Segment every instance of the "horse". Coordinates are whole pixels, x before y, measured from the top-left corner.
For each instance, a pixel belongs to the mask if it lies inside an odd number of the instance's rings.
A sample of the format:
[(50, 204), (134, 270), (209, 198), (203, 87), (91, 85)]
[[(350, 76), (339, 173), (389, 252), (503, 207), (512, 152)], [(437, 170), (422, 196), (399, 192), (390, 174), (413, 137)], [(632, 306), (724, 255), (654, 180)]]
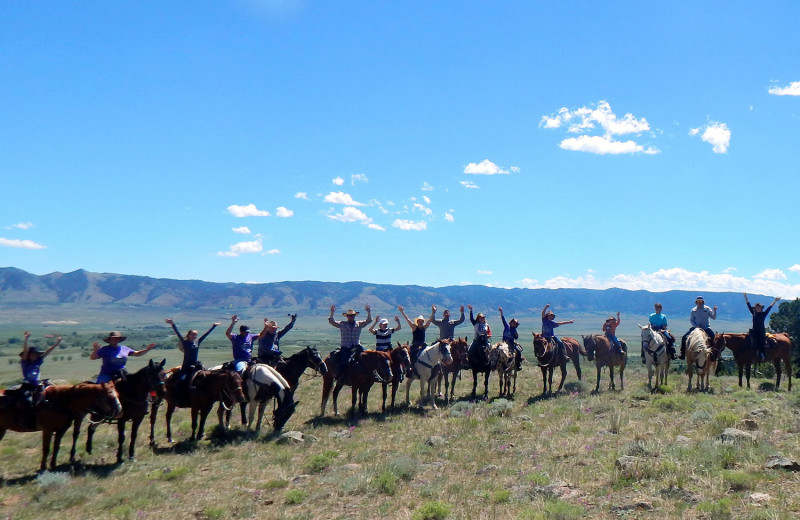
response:
[(666, 339), (662, 333), (655, 330), (648, 324), (647, 326), (639, 326), (641, 330), (641, 337), (642, 345), (645, 355), (648, 374), (648, 389), (652, 392), (654, 388), (652, 383), (654, 374), (656, 377), (656, 385), (667, 385), (667, 379), (670, 362), (670, 356), (667, 350), (667, 343)]
[(122, 416), (113, 420), (100, 421), (98, 416), (92, 415), (87, 434), (86, 452), (92, 454), (92, 443), (95, 430), (101, 422), (116, 423), (118, 434), (118, 445), (116, 461), (121, 464), (125, 439), (125, 428), (126, 422), (131, 421), (131, 435), (129, 447), (129, 460), (135, 460), (135, 445), (140, 425), (149, 410), (151, 392), (158, 398), (163, 398), (166, 392), (165, 387), (166, 374), (163, 368), (167, 359), (155, 364), (151, 358), (147, 366), (132, 374), (127, 374), (122, 378), (114, 382), (122, 405)]
[[(428, 397), (431, 393), (430, 388), (431, 383), (437, 375), (440, 365), (447, 366), (453, 363), (449, 342), (448, 340), (438, 340), (431, 345), (425, 348), (420, 352), (414, 366), (413, 374), (406, 379), (406, 405), (410, 404), (410, 388), (414, 379), (419, 379), (420, 385), (420, 397), (419, 401), (421, 406), (425, 398), (425, 386), (427, 382)], [(435, 399), (431, 399), (433, 408), (437, 409)]]
[[(393, 376), (391, 380), (392, 389), (391, 390), (391, 410), (393, 411), (395, 407), (396, 394), (403, 375), (411, 365), (409, 349), (409, 345), (401, 345), (398, 341), (397, 348), (389, 350), (391, 362), (391, 368)], [(382, 412), (386, 413), (386, 404), (389, 382), (382, 382)]]
[[(556, 394), (562, 390), (567, 371), (566, 366), (569, 358), (566, 352), (562, 352), (555, 341), (536, 333), (533, 333), (533, 350), (542, 373), (543, 383), (543, 387), (542, 396), (548, 395), (552, 395), (552, 383), (555, 367), (559, 367), (561, 372), (561, 379)], [(570, 348), (574, 349), (574, 345), (570, 344)], [(565, 344), (565, 351), (567, 348), (567, 344)]]
[(323, 376), (323, 382), (320, 415), (324, 417), (327, 404), (332, 389), (334, 415), (338, 416), (338, 395), (342, 387), (346, 385), (351, 386), (352, 396), (351, 414), (355, 415), (358, 400), (358, 411), (363, 414), (367, 414), (367, 406), (368, 394), (375, 381), (375, 373), (382, 382), (389, 382), (392, 378), (391, 359), (389, 353), (384, 351), (366, 350), (359, 354), (345, 367), (342, 376), (334, 380), (332, 369), (335, 363), (333, 351), (325, 360), (328, 370)]
[[(172, 443), (171, 419), (176, 407), (191, 407), (192, 432), (189, 440), (199, 440), (203, 437), (206, 419), (215, 402), (219, 401), (224, 403), (226, 407), (230, 408), (239, 402), (244, 401), (243, 382), (241, 377), (236, 371), (225, 369), (216, 370), (201, 370), (195, 373), (189, 388), (188, 403), (178, 403), (175, 393), (175, 386), (170, 384), (170, 379), (175, 376), (175, 371), (168, 377), (166, 397), (167, 402), (166, 421), (168, 442)], [(151, 407), (150, 428), (150, 445), (155, 447), (154, 427), (161, 399), (155, 399)]]
[(620, 341), (623, 346), (622, 353), (616, 348), (606, 336), (602, 335), (581, 336), (587, 353), (587, 361), (595, 361), (597, 372), (597, 382), (594, 392), (599, 393), (601, 367), (605, 366), (609, 367), (610, 373), (610, 381), (609, 388), (615, 391), (614, 372), (614, 368), (619, 366), (619, 371), (621, 390), (624, 390), (624, 371), (627, 360), (627, 346), (621, 339)]
[[(499, 390), (499, 396), (509, 398), (515, 393), (517, 372), (516, 367), (515, 351), (508, 346), (506, 342), (501, 342), (494, 345), (490, 353), (491, 362), (498, 374)], [(512, 388), (512, 379), (513, 381), (513, 391)]]
[[(56, 385), (47, 387), (43, 392), (42, 401), (35, 405), (34, 410), (35, 423), (31, 423), (25, 415), (19, 413), (11, 399), (15, 399), (8, 391), (0, 396), (0, 441), (8, 430), (23, 432), (42, 431), (42, 454), (40, 471), (44, 471), (52, 440), (53, 451), (49, 469), (54, 471), (61, 440), (70, 426), (74, 424), (73, 443), (77, 438), (83, 418), (90, 413), (105, 418), (119, 418), (122, 413), (122, 406), (113, 383), (96, 384), (87, 382), (74, 385)], [(75, 451), (70, 453), (70, 462), (75, 463)]]
[[(260, 431), (264, 413), (268, 402), (274, 397), (277, 402), (277, 406), (273, 412), (273, 429), (279, 432), (294, 412), (298, 402), (294, 401), (294, 391), (288, 381), (274, 368), (268, 364), (256, 363), (248, 366), (245, 371), (243, 380), (245, 401), (240, 404), (250, 404), (248, 417), (245, 423), (248, 430), (252, 427), (256, 409), (253, 404), (258, 402), (258, 418), (255, 430)], [(220, 423), (226, 431), (229, 426), (230, 408), (226, 408), (221, 404), (218, 409), (218, 418)], [(228, 417), (224, 417), (226, 411)]]
[[(441, 387), (441, 381), (444, 379), (445, 390), (444, 395), (445, 403), (447, 404), (454, 399), (454, 388), (457, 377), (460, 377), (460, 371), (469, 367), (468, 350), (469, 344), (466, 336), (462, 339), (459, 337), (449, 342), (450, 350), (453, 361), (450, 365), (440, 365), (440, 369), (437, 375), (437, 379), (436, 383), (438, 396), (442, 398)], [(452, 375), (452, 384), (449, 382)]]
[(687, 337), (686, 360), (686, 373), (688, 377), (687, 393), (692, 391), (692, 378), (695, 371), (697, 374), (697, 378), (696, 387), (697, 391), (709, 390), (709, 382), (710, 374), (715, 373), (717, 362), (712, 354), (710, 338), (702, 328), (697, 327), (692, 330)]
[(586, 355), (586, 352), (582, 344), (576, 338), (565, 336), (560, 338), (565, 347), (567, 356), (572, 362), (575, 368), (577, 377), (580, 382), (582, 379), (582, 373), (580, 365), (580, 355)]
[(480, 342), (475, 338), (469, 348), (468, 353), (469, 368), (471, 369), (473, 376), (473, 385), (471, 395), (472, 400), (476, 398), (476, 391), (478, 379), (478, 373), (484, 373), (484, 400), (488, 399), (488, 383), (490, 375), (494, 368), (491, 364), (489, 356), (489, 352), (491, 348), (488, 338), (484, 342)]
[[(747, 388), (750, 388), (751, 365), (756, 362), (758, 351), (751, 346), (748, 334), (730, 334), (720, 333), (715, 336), (713, 347), (721, 350), (727, 348), (731, 350), (737, 363), (739, 379), (739, 386), (742, 387), (742, 381), (743, 371), (746, 371)], [(779, 390), (782, 372), (781, 360), (788, 378), (788, 391), (792, 390), (792, 368), (791, 363), (792, 343), (787, 333), (777, 333), (767, 340), (767, 347), (765, 351), (765, 362), (772, 362), (775, 368), (776, 378), (775, 390)], [(771, 347), (770, 342), (774, 339), (775, 345)]]

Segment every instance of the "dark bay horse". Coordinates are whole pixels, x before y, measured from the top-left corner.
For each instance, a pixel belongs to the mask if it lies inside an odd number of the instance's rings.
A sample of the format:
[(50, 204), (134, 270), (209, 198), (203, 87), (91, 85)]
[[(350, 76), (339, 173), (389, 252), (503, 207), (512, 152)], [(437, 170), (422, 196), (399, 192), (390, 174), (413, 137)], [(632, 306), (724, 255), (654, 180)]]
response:
[(490, 355), (491, 345), (488, 340), (482, 341), (477, 338), (473, 340), (468, 350), (468, 354), (469, 368), (471, 369), (473, 377), (473, 384), (471, 396), (475, 400), (479, 373), (484, 373), (484, 391), (483, 400), (488, 399), (488, 383), (490, 375), (494, 368), (491, 364)]
[[(403, 375), (411, 365), (409, 347), (408, 345), (402, 345), (398, 342), (397, 347), (390, 350), (389, 351), (391, 361), (390, 365), (392, 374), (391, 383), (392, 387), (391, 392), (391, 402), (390, 409), (393, 411), (395, 407), (396, 394)], [(386, 413), (386, 404), (389, 382), (385, 381), (382, 384), (382, 412)]]
[[(567, 371), (566, 367), (569, 359), (567, 352), (562, 352), (555, 341), (537, 333), (533, 333), (533, 350), (542, 373), (543, 383), (543, 390), (541, 395), (552, 395), (553, 377), (554, 371), (556, 367), (560, 368), (561, 374), (561, 378), (559, 386), (555, 393), (559, 393), (563, 387)], [(562, 338), (565, 346), (565, 351), (574, 349), (574, 345), (570, 342), (569, 346)]]
[[(748, 334), (738, 334), (720, 333), (715, 336), (713, 347), (720, 350), (727, 348), (733, 353), (738, 368), (739, 386), (742, 386), (743, 371), (746, 372), (747, 389), (750, 387), (751, 366), (757, 362), (758, 350), (752, 347)], [(776, 378), (775, 390), (779, 390), (783, 368), (786, 372), (788, 381), (788, 391), (792, 390), (792, 370), (791, 361), (792, 345), (791, 340), (786, 333), (776, 333), (772, 338), (767, 340), (764, 362), (772, 362), (775, 368)]]
[(563, 344), (565, 345), (567, 357), (571, 360), (574, 366), (578, 380), (582, 381), (582, 373), (580, 363), (580, 355), (586, 355), (585, 349), (583, 346), (577, 339), (565, 336), (560, 338)]
[(621, 339), (620, 342), (624, 345), (623, 353), (619, 353), (618, 349), (612, 344), (608, 338), (603, 335), (591, 335), (589, 336), (582, 336), (587, 356), (587, 361), (595, 361), (597, 372), (597, 381), (594, 393), (599, 392), (600, 378), (601, 368), (605, 366), (609, 367), (610, 373), (610, 381), (609, 388), (615, 391), (614, 372), (614, 368), (619, 366), (619, 373), (621, 390), (624, 390), (624, 371), (627, 360), (627, 347)]
[[(151, 404), (151, 393), (158, 399), (164, 398), (166, 392), (165, 387), (166, 374), (163, 368), (166, 362), (165, 358), (161, 363), (154, 363), (151, 358), (148, 365), (133, 374), (126, 374), (124, 378), (114, 381), (122, 406), (122, 416), (117, 419), (108, 420), (104, 422), (116, 423), (118, 432), (117, 464), (121, 463), (125, 438), (125, 426), (127, 421), (131, 421), (131, 435), (129, 449), (129, 460), (135, 460), (135, 444), (137, 439), (139, 426), (148, 412)], [(91, 424), (88, 428), (86, 448), (87, 453), (92, 453), (92, 443), (95, 430), (100, 423), (100, 418), (93, 415)]]
[(338, 416), (338, 394), (343, 386), (350, 386), (352, 391), (352, 404), (351, 413), (355, 416), (357, 400), (358, 402), (358, 411), (363, 414), (367, 414), (367, 403), (369, 391), (375, 382), (375, 373), (383, 381), (392, 381), (391, 358), (389, 352), (381, 352), (373, 350), (365, 350), (359, 354), (345, 367), (343, 377), (334, 380), (331, 369), (334, 363), (333, 353), (326, 358), (325, 362), (329, 369), (323, 376), (323, 383), (320, 415), (324, 417), (327, 402), (332, 390), (334, 414)]
[[(191, 409), (192, 429), (190, 440), (200, 440), (203, 436), (206, 419), (215, 402), (222, 401), (228, 409), (245, 400), (241, 375), (232, 370), (220, 369), (218, 370), (201, 370), (196, 373), (189, 388), (189, 402), (179, 404), (188, 404)], [(175, 391), (176, 386), (170, 384), (168, 379), (166, 397), (167, 402), (166, 421), (168, 442), (172, 443), (171, 419), (175, 409), (179, 405)], [(155, 446), (154, 427), (161, 399), (155, 399), (151, 407), (150, 427), (150, 445)], [(173, 372), (168, 378), (175, 377), (177, 373)]]
[[(90, 413), (105, 418), (118, 418), (122, 413), (122, 406), (113, 383), (80, 383), (74, 386), (60, 385), (47, 387), (43, 395), (43, 400), (36, 405), (34, 413), (36, 421), (32, 424), (9, 403), (11, 396), (0, 395), (0, 441), (8, 430), (23, 432), (42, 431), (42, 455), (40, 471), (44, 471), (52, 440), (53, 451), (50, 466), (51, 470), (55, 469), (61, 439), (70, 426), (74, 424), (73, 439), (77, 439), (83, 418)], [(74, 453), (71, 453), (70, 463), (75, 461)]]
[[(272, 399), (276, 399), (277, 405), (273, 412), (273, 428), (277, 431), (281, 430), (295, 410), (297, 403), (294, 399), (294, 391), (291, 386), (276, 369), (269, 365), (260, 363), (255, 363), (248, 366), (244, 373), (243, 385), (245, 400), (241, 405), (250, 404), (249, 413), (245, 423), (248, 430), (252, 427), (256, 409), (258, 409), (258, 419), (255, 429), (260, 430), (267, 403)], [(230, 409), (221, 403), (217, 411), (220, 424), (227, 430), (229, 426)]]
[(440, 365), (441, 369), (437, 376), (437, 393), (441, 397), (441, 382), (444, 378), (445, 391), (443, 396), (446, 404), (454, 399), (454, 389), (456, 380), (460, 375), (460, 370), (469, 368), (469, 363), (468, 352), (469, 344), (466, 337), (462, 338), (458, 337), (450, 341), (450, 352), (453, 360), (451, 364), (447, 365)]

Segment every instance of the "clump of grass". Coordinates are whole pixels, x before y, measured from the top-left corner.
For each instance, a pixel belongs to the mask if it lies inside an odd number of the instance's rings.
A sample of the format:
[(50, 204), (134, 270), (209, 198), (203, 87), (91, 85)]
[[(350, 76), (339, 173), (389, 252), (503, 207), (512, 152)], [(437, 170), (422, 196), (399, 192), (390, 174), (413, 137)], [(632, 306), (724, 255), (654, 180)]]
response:
[(347, 477), (340, 482), (340, 487), (343, 493), (349, 495), (362, 495), (371, 491), (371, 480), (370, 476), (362, 472)]
[(533, 472), (535, 473), (528, 474), (525, 478), (526, 481), (534, 485), (538, 486), (542, 486), (550, 484), (551, 480), (548, 475), (540, 472)]
[(666, 395), (657, 397), (652, 400), (652, 404), (661, 411), (672, 412), (686, 412), (695, 407), (695, 400), (687, 396), (681, 395)]
[(47, 471), (40, 474), (36, 477), (36, 483), (39, 488), (45, 490), (59, 488), (68, 484), (70, 480), (69, 474), (62, 472), (51, 472)]
[(708, 501), (700, 502), (697, 506), (697, 510), (702, 513), (705, 513), (706, 517), (712, 520), (727, 520), (733, 518), (732, 511), (732, 500), (726, 496), (715, 501)]
[(618, 434), (624, 426), (628, 425), (629, 418), (621, 409), (617, 408), (612, 411), (609, 416), (609, 431), (614, 434)]
[(622, 447), (622, 453), (623, 455), (639, 457), (648, 457), (654, 455), (658, 451), (648, 442), (640, 440), (636, 440)]
[(261, 487), (264, 489), (279, 489), (283, 488), (288, 487), (290, 481), (282, 479), (274, 479), (263, 483)]
[(658, 385), (654, 388), (654, 392), (660, 394), (670, 394), (674, 393), (674, 390), (670, 385), (666, 384), (660, 384), (662, 385)]
[(708, 421), (712, 419), (712, 413), (706, 410), (698, 410), (693, 412), (690, 418), (692, 422), (697, 423), (703, 423)]
[(220, 507), (205, 507), (202, 511), (202, 515), (209, 520), (218, 520), (224, 517), (225, 513), (225, 509)]
[(504, 417), (512, 411), (513, 407), (512, 403), (506, 399), (501, 399), (494, 400), (491, 404), (488, 414), (493, 417)]
[(507, 489), (497, 489), (492, 493), (491, 498), (491, 502), (495, 504), (505, 504), (511, 501), (511, 491)]
[(423, 503), (413, 514), (411, 519), (415, 520), (441, 520), (447, 517), (452, 512), (452, 507), (446, 503), (438, 501), (431, 501)]
[(411, 481), (416, 475), (419, 469), (419, 463), (416, 459), (409, 457), (400, 457), (390, 461), (387, 466), (387, 470), (400, 479), (407, 481)]
[(333, 460), (332, 458), (328, 456), (324, 453), (320, 454), (315, 454), (310, 456), (304, 467), (308, 473), (319, 473), (329, 468)]
[(384, 470), (375, 477), (374, 482), (376, 489), (386, 495), (393, 496), (397, 493), (399, 486), (400, 478), (389, 470)]
[(154, 480), (168, 481), (172, 481), (180, 479), (186, 476), (189, 472), (189, 468), (185, 466), (180, 466), (175, 468), (164, 468), (155, 472), (150, 475), (150, 478)]
[(759, 479), (759, 475), (741, 471), (729, 471), (722, 471), (722, 476), (723, 480), (730, 490), (736, 492), (747, 491), (751, 491), (755, 489)]
[(125, 504), (112, 508), (111, 512), (114, 517), (123, 520), (128, 520), (133, 518), (134, 510), (130, 505)]
[(725, 429), (735, 426), (739, 422), (739, 418), (735, 413), (723, 411), (718, 413), (714, 415), (712, 425), (714, 434), (719, 434)]
[(300, 489), (292, 489), (287, 492), (285, 498), (285, 503), (289, 505), (296, 505), (300, 504), (304, 501), (307, 496), (306, 492)]
[(586, 515), (585, 509), (581, 506), (571, 504), (562, 500), (546, 500), (540, 510), (523, 510), (518, 518), (522, 520), (582, 520)]
[(477, 403), (475, 403), (464, 401), (460, 401), (451, 405), (448, 411), (449, 417), (470, 417), (474, 414)]

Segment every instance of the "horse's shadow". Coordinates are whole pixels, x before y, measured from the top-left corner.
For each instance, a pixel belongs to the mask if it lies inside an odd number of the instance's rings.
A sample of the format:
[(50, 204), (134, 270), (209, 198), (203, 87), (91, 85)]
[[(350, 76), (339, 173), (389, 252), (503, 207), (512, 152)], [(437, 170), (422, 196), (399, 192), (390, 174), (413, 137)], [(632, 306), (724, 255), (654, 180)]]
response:
[(167, 454), (190, 454), (197, 450), (198, 446), (198, 441), (196, 440), (185, 439), (165, 446), (161, 446), (155, 445), (150, 447), (155, 455)]
[(0, 478), (0, 487), (23, 486), (34, 482), (42, 475), (49, 473), (60, 473), (72, 476), (81, 476), (90, 475), (101, 478), (107, 478), (111, 476), (115, 470), (119, 469), (124, 464), (112, 463), (107, 463), (87, 464), (79, 461), (74, 463), (68, 463), (57, 465), (54, 469), (43, 472), (37, 472), (19, 477), (8, 479)]

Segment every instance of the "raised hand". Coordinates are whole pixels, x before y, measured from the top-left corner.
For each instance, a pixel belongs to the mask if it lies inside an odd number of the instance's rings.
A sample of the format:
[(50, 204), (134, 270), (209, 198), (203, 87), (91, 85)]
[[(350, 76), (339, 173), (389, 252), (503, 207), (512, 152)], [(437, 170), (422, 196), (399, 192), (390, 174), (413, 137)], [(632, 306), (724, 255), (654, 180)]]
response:
[(170, 318), (166, 318), (168, 319), (165, 319), (165, 322), (170, 325), (174, 325), (174, 320)]

